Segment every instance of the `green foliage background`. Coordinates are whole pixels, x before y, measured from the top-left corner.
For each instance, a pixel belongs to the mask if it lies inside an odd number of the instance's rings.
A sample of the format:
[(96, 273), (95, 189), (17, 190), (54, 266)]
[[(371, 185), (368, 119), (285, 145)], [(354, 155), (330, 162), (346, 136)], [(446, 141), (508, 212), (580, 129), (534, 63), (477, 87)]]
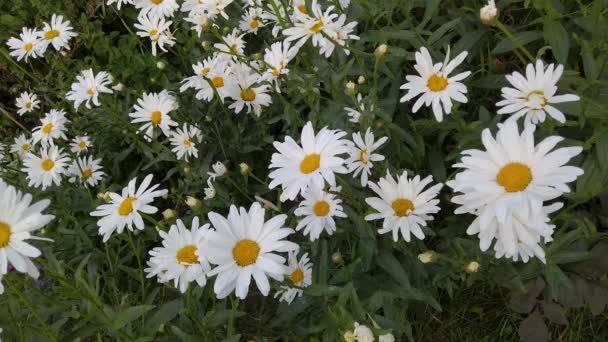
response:
[[(191, 65), (212, 53), (201, 48), (201, 41), (217, 42), (218, 31), (204, 33), (200, 40), (184, 20), (173, 18), (177, 44), (168, 52), (153, 58), (147, 42), (133, 35), (137, 12), (130, 5), (119, 13), (99, 0), (8, 0), (0, 2), (0, 110), (14, 114), (14, 99), (20, 91), (30, 90), (41, 96), (42, 108), (35, 114), (16, 119), (31, 130), (45, 111), (55, 107), (68, 110), (70, 137), (87, 131), (93, 136), (94, 156), (103, 158), (105, 171), (111, 176), (96, 191), (117, 191), (131, 178), (151, 173), (170, 191), (169, 199), (157, 201), (159, 209), (174, 208), (185, 222), (214, 210), (225, 214), (230, 203), (248, 207), (256, 194), (277, 203), (279, 191), (269, 191), (266, 182), (273, 141), (288, 135), (299, 137), (300, 128), (310, 119), (317, 129), (325, 125), (353, 132), (342, 107), (353, 107), (353, 98), (345, 93), (344, 85), (362, 75), (368, 80), (358, 88), (374, 111), (365, 114), (362, 130), (370, 125), (377, 136), (390, 137), (382, 152), (388, 159), (374, 168), (374, 180), (386, 171), (407, 170), (444, 182), (455, 174), (451, 166), (464, 148), (479, 148), (481, 131), (502, 119), (494, 114), (505, 74), (524, 68), (529, 61), (526, 50), (534, 57), (566, 65), (559, 91), (579, 94), (581, 101), (558, 106), (569, 118), (563, 126), (550, 119), (537, 128), (536, 140), (556, 133), (567, 138), (563, 145), (581, 145), (585, 151), (572, 162), (585, 170), (565, 199), (566, 207), (552, 217), (557, 226), (555, 241), (547, 246), (547, 265), (535, 260), (525, 264), (496, 259), (479, 251), (478, 241), (464, 233), (473, 217), (454, 214), (448, 189), (441, 192), (441, 210), (423, 241), (393, 243), (390, 236), (378, 236), (376, 225), (362, 220), (369, 209), (363, 199), (371, 194), (348, 176), (340, 177), (348, 219), (338, 220), (338, 233), (310, 244), (300, 233), (292, 235), (314, 261), (313, 282), (303, 298), (288, 306), (253, 291), (245, 301), (215, 299), (211, 287), (192, 287), (185, 296), (174, 289), (143, 278), (142, 266), (150, 249), (159, 244), (159, 236), (151, 224), (142, 233), (115, 235), (104, 245), (88, 212), (101, 203), (94, 193), (67, 182), (44, 192), (29, 188), (17, 160), (12, 160), (1, 173), (2, 178), (39, 198), (51, 198), (49, 211), (57, 217), (44, 231), (55, 243), (40, 242), (42, 275), (38, 283), (14, 272), (5, 277), (6, 291), (0, 298), (0, 324), (4, 341), (134, 340), (138, 341), (337, 340), (356, 321), (377, 326), (376, 333), (392, 331), (398, 340), (463, 341), (531, 340), (604, 341), (608, 338), (608, 277), (608, 35), (608, 0), (498, 0), (502, 27), (483, 26), (479, 20), (480, 0), (355, 0), (346, 12), (349, 19), (359, 23), (351, 57), (338, 50), (328, 61), (307, 43), (297, 56), (280, 94), (273, 93), (273, 105), (258, 118), (245, 114), (236, 115), (216, 101), (209, 104), (196, 100), (191, 91), (178, 95), (180, 107), (173, 116), (176, 121), (199, 124), (206, 136), (199, 158), (188, 164), (176, 161), (166, 142), (144, 143), (126, 116), (141, 93), (165, 89), (179, 93), (179, 82), (191, 74)], [(412, 115), (411, 104), (398, 103), (406, 74), (412, 72), (414, 51), (425, 45), (435, 58), (442, 58), (446, 45), (451, 44), (453, 56), (466, 49), (470, 54), (460, 69), (473, 71), (465, 81), (469, 89), (469, 104), (456, 105), (452, 114), (438, 124), (426, 108)], [(8, 57), (5, 41), (20, 32), (22, 26), (39, 27), (55, 13), (65, 15), (79, 33), (66, 57), (50, 50), (44, 58), (21, 64)], [(101, 107), (76, 111), (64, 98), (78, 71), (88, 68), (107, 71), (127, 87), (126, 91), (100, 97)], [(186, 196), (201, 197), (211, 162), (224, 161), (232, 172), (218, 183), (218, 195), (198, 210), (190, 210), (184, 203)], [(246, 53), (253, 58), (274, 40), (267, 29), (255, 36), (248, 35)], [(21, 129), (1, 115), (0, 141), (8, 144)], [(420, 264), (416, 255), (430, 249), (441, 255), (435, 264)], [(261, 181), (238, 174), (238, 163), (247, 162)], [(372, 51), (383, 42), (390, 47), (384, 59), (376, 59)], [(294, 203), (284, 203), (280, 210), (290, 215), (290, 226), (295, 226)], [(228, 7), (232, 25), (240, 15), (239, 0)], [(480, 271), (469, 275), (464, 269), (471, 260), (481, 263)], [(157, 216), (159, 228), (167, 230), (171, 223)], [(332, 254), (340, 252), (344, 263), (332, 262)], [(163, 71), (155, 67), (158, 60), (168, 64)], [(222, 19), (219, 27), (230, 25)]]

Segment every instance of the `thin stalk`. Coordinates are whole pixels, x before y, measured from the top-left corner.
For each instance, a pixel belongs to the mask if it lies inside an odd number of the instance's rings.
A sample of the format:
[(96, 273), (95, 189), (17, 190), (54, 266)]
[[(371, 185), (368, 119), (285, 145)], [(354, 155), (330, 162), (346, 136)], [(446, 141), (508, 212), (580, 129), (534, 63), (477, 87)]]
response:
[(15, 119), (13, 118), (11, 114), (4, 109), (5, 108), (0, 107), (0, 112), (5, 116), (11, 121), (21, 128), (26, 131), (30, 131), (28, 129)]
[(533, 56), (521, 43), (509, 30), (503, 23), (498, 20), (495, 22), (495, 26), (501, 30), (518, 48), (522, 51), (531, 62), (535, 62), (535, 58)]

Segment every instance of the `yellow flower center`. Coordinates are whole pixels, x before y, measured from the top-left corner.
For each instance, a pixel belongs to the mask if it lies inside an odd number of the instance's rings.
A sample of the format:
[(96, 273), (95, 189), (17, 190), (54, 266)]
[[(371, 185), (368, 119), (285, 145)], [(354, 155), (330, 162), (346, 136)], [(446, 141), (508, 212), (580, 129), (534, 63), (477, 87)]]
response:
[(89, 168), (87, 168), (83, 170), (83, 176), (86, 180), (87, 179), (91, 177), (93, 173), (91, 169)]
[(305, 174), (309, 174), (313, 172), (319, 168), (320, 166), (320, 155), (315, 153), (313, 153), (306, 156), (305, 157), (300, 164), (300, 171)]
[(260, 251), (260, 247), (254, 240), (244, 239), (239, 241), (233, 249), (233, 257), (237, 264), (242, 267), (250, 265), (256, 262), (258, 256)]
[(272, 74), (274, 77), (278, 77), (280, 74), (280, 70), (278, 68), (274, 68), (272, 72)]
[(22, 145), (22, 151), (29, 151), (30, 149), (30, 145), (26, 143)]
[(367, 160), (368, 154), (368, 150), (365, 148), (361, 150), (359, 156), (359, 161), (364, 164), (367, 164), (368, 162), (368, 158)]
[(307, 8), (305, 4), (298, 6), (297, 8), (301, 13), (306, 14), (308, 13)]
[(10, 240), (11, 233), (10, 226), (4, 222), (0, 222), (0, 248), (4, 248), (5, 247), (9, 244)]
[(316, 33), (320, 32), (324, 25), (323, 21), (317, 18), (314, 23), (309, 29), (311, 32)]
[(177, 252), (176, 257), (177, 261), (181, 264), (190, 264), (188, 265), (194, 264), (198, 262), (198, 257), (195, 252), (196, 252), (196, 246), (192, 245), (187, 245), (183, 247)]
[(330, 210), (330, 206), (327, 201), (322, 200), (317, 202), (316, 202), (314, 206), (313, 205), (313, 210), (316, 216), (322, 217), (327, 216)]
[(448, 84), (448, 80), (444, 77), (440, 75), (436, 74), (433, 74), (428, 80), (427, 85), (430, 90), (434, 92), (437, 92), (442, 91), (446, 89)]
[(150, 0), (153, 4), (158, 5), (162, 3), (164, 1), (162, 0)]
[(298, 268), (292, 272), (290, 276), (291, 279), (293, 284), (296, 285), (300, 284), (304, 278), (304, 274), (302, 270), (299, 268)]
[(80, 149), (85, 149), (87, 146), (86, 142), (84, 141), (80, 141), (78, 145)]
[(188, 147), (191, 147), (192, 144), (190, 140), (188, 139), (184, 139), (183, 142), (184, 145)]
[(250, 88), (246, 88), (241, 90), (241, 96), (244, 101), (250, 102), (254, 101), (256, 97), (256, 93), (251, 89)]
[(532, 172), (528, 166), (518, 162), (514, 162), (506, 165), (501, 168), (496, 178), (497, 183), (502, 186), (508, 192), (518, 192), (526, 189), (532, 180)]
[(41, 166), (44, 171), (49, 171), (53, 169), (55, 164), (53, 160), (47, 159), (42, 161)]
[(57, 30), (53, 29), (52, 30), (45, 32), (44, 37), (45, 40), (50, 40), (55, 38), (59, 36), (60, 34), (61, 33)]
[(118, 208), (118, 214), (122, 216), (126, 216), (133, 212), (133, 202), (137, 199), (134, 197), (126, 197), (121, 203)]
[(87, 95), (92, 96), (94, 95), (94, 90), (93, 88), (89, 88), (87, 91)]
[(24, 50), (27, 52), (30, 52), (33, 48), (33, 44), (28, 42), (28, 44), (27, 42), (24, 46)]
[(153, 125), (159, 125), (161, 122), (162, 117), (162, 113), (159, 111), (155, 111), (151, 113), (151, 119), (150, 119)]
[(220, 88), (224, 86), (224, 79), (220, 76), (215, 76), (211, 81), (215, 88)]
[(253, 29), (257, 29), (258, 28), (260, 23), (259, 22), (257, 19), (253, 19), (250, 23), (250, 27)]
[(47, 123), (44, 127), (43, 125), (42, 132), (45, 134), (49, 134), (52, 130), (54, 127), (55, 126), (51, 123)]
[(548, 101), (542, 90), (535, 90), (528, 93), (525, 99), (526, 102), (529, 102), (531, 100), (537, 100), (539, 105), (539, 107), (535, 107), (536, 109), (540, 109), (545, 107), (547, 105)]
[(203, 75), (207, 75), (210, 71), (211, 69), (208, 67), (204, 67), (206, 68), (203, 68), (201, 72)]
[(32, 102), (28, 101), (29, 102), (26, 102), (24, 106), (26, 106), (24, 107), (28, 109), (32, 108)]
[(158, 30), (157, 29), (153, 29), (149, 31), (149, 34), (151, 37), (156, 35), (158, 34)]
[(412, 210), (414, 210), (414, 204), (409, 199), (399, 198), (395, 200), (394, 200), (391, 205), (394, 211), (395, 215), (401, 217), (405, 216), (409, 216)]

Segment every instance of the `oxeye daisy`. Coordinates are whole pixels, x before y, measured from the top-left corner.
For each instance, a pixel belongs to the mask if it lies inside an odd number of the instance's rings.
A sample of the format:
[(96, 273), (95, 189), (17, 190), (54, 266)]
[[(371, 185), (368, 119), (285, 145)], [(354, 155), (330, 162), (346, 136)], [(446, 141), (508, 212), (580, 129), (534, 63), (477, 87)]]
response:
[(116, 3), (118, 10), (120, 10), (122, 5), (125, 4), (133, 4), (133, 0), (107, 0), (106, 5), (108, 5), (108, 6), (114, 3)]
[(420, 76), (412, 75), (406, 76), (407, 83), (401, 86), (400, 89), (407, 89), (406, 93), (400, 100), (400, 102), (405, 102), (421, 95), (414, 104), (412, 111), (415, 114), (422, 105), (431, 106), (435, 117), (438, 122), (442, 122), (444, 113), (447, 115), (451, 113), (452, 105), (452, 100), (463, 103), (468, 101), (466, 96), (467, 90), (465, 85), (459, 82), (470, 75), (470, 71), (463, 72), (451, 77), (448, 75), (462, 63), (468, 54), (465, 50), (454, 59), (450, 61), (449, 57), (450, 53), (450, 47), (448, 46), (446, 56), (443, 63), (434, 64), (432, 59), (427, 49), (423, 46), (415, 55), (416, 63), (414, 67)]
[(268, 68), (263, 77), (266, 79), (274, 81), (276, 86), (277, 91), (279, 91), (278, 80), (280, 77), (289, 73), (289, 69), (287, 67), (288, 63), (296, 56), (298, 49), (291, 46), (289, 42), (282, 41), (274, 43), (269, 48), (265, 49), (264, 60), (267, 67)]
[(258, 84), (259, 76), (249, 67), (241, 63), (237, 63), (232, 67), (231, 72), (233, 80), (227, 89), (228, 96), (235, 101), (228, 107), (234, 110), (236, 114), (240, 113), (246, 106), (248, 114), (252, 112), (257, 116), (260, 116), (262, 108), (269, 106), (272, 102), (271, 96), (267, 93), (270, 87), (266, 84)]
[(18, 154), (20, 158), (22, 158), (26, 155), (31, 152), (32, 146), (32, 141), (31, 139), (26, 137), (25, 134), (20, 134), (19, 136), (15, 138), (14, 143), (11, 147), (11, 148), (10, 152)]
[(54, 145), (54, 139), (67, 139), (67, 136), (65, 135), (66, 127), (65, 125), (70, 122), (65, 117), (65, 110), (59, 110), (51, 109), (41, 121), (41, 125), (34, 128), (32, 133), (32, 137), (34, 144), (41, 142), (42, 146)]
[(68, 168), (67, 172), (69, 176), (70, 174), (69, 182), (73, 183), (78, 181), (87, 185), (94, 187), (102, 180), (105, 174), (102, 170), (101, 159), (95, 159), (91, 156), (85, 157), (83, 158), (79, 157), (73, 160), (72, 164)]
[(54, 14), (53, 13), (50, 24), (45, 22), (42, 31), (39, 33), (41, 40), (40, 48), (42, 52), (46, 51), (49, 44), (52, 45), (55, 50), (59, 51), (64, 48), (68, 50), (70, 49), (69, 42), (72, 38), (77, 36), (70, 25), (70, 21), (63, 21), (63, 16)]
[(37, 95), (32, 93), (26, 92), (22, 92), (16, 100), (16, 106), (18, 109), (17, 113), (21, 116), (26, 113), (33, 111), (34, 109), (38, 109), (40, 101), (38, 99)]
[(207, 6), (207, 13), (209, 13), (211, 17), (214, 17), (218, 15), (222, 16), (225, 19), (229, 19), (229, 17), (225, 11), (225, 8), (233, 2), (235, 0), (209, 0), (209, 2)]
[(39, 157), (32, 153), (27, 154), (23, 161), (24, 166), (22, 170), (23, 172), (27, 173), (28, 186), (39, 187), (41, 186), (43, 191), (52, 184), (59, 185), (61, 184), (62, 175), (66, 173), (66, 169), (69, 158), (62, 150), (56, 146), (48, 147), (42, 147), (39, 152), (40, 156)]
[(227, 35), (222, 37), (222, 42), (214, 44), (214, 47), (221, 52), (232, 55), (233, 59), (237, 57), (234, 55), (243, 55), (245, 46), (245, 42), (243, 38), (245, 33), (241, 34), (236, 28), (231, 33)]
[[(284, 40), (289, 42), (294, 41), (298, 41), (295, 45), (298, 49), (310, 38), (314, 47), (322, 48), (328, 45), (333, 45), (333, 43), (324, 36), (322, 32), (324, 32), (332, 37), (336, 35), (332, 32), (328, 24), (332, 23), (334, 19), (338, 17), (338, 15), (332, 12), (334, 6), (330, 6), (324, 13), (317, 0), (312, 0), (311, 4), (312, 16), (308, 15), (308, 10), (304, 13), (300, 10), (300, 6), (297, 6), (298, 10), (294, 11), (294, 26), (283, 30), (283, 34), (288, 37)], [(302, 5), (306, 8), (305, 4)]]
[(293, 213), (297, 216), (304, 216), (304, 218), (300, 221), (296, 227), (296, 232), (304, 228), (303, 234), (309, 237), (311, 242), (318, 239), (323, 231), (326, 231), (331, 237), (337, 228), (333, 217), (347, 217), (341, 205), (342, 201), (336, 198), (336, 195), (317, 188), (313, 185), (306, 190), (302, 195), (304, 199)]
[(9, 54), (17, 58), (17, 61), (20, 61), (25, 58), (26, 63), (29, 57), (36, 58), (44, 55), (40, 48), (42, 43), (35, 29), (32, 29), (24, 27), (21, 34), (20, 34), (19, 38), (11, 37), (7, 42), (8, 46), (11, 50)]
[(412, 235), (421, 240), (426, 237), (421, 227), (427, 227), (427, 221), (433, 220), (432, 214), (439, 212), (439, 201), (436, 197), (443, 186), (440, 182), (425, 190), (427, 186), (433, 182), (432, 176), (428, 176), (422, 180), (419, 175), (408, 179), (406, 170), (395, 180), (387, 170), (387, 176), (380, 179), (378, 183), (369, 182), (369, 187), (380, 197), (369, 197), (364, 200), (379, 213), (370, 214), (365, 217), (367, 221), (383, 219), (383, 226), (377, 233), (382, 234), (392, 232), (393, 241), (398, 242), (399, 232), (408, 243)]
[[(193, 11), (189, 13), (188, 17), (183, 20), (189, 22), (193, 25), (191, 29), (196, 31), (199, 38), (204, 30), (206, 30), (210, 28), (212, 24), (212, 20), (206, 12)], [(199, 0), (194, 0), (197, 1)]]
[(263, 19), (263, 12), (261, 8), (255, 7), (249, 7), (243, 15), (239, 23), (239, 27), (241, 31), (249, 33), (257, 34), (258, 28), (265, 26)]
[(0, 219), (0, 275), (8, 273), (8, 266), (9, 262), (18, 272), (27, 273), (34, 278), (38, 278), (39, 274), (38, 270), (30, 258), (35, 258), (41, 255), (40, 250), (30, 244), (25, 240), (49, 240), (40, 238), (31, 235), (33, 231), (40, 229), (54, 219), (54, 215), (46, 215), (41, 212), (50, 205), (50, 200), (42, 200), (32, 204), (32, 196), (29, 194), (24, 194), (12, 186), (8, 185), (0, 179)]
[(111, 203), (98, 206), (95, 211), (90, 213), (90, 216), (101, 217), (97, 223), (99, 230), (99, 235), (103, 235), (104, 244), (116, 230), (120, 235), (126, 226), (132, 232), (134, 227), (140, 230), (144, 230), (144, 224), (143, 219), (140, 213), (151, 214), (157, 213), (158, 209), (150, 204), (156, 198), (166, 194), (168, 190), (155, 190), (161, 185), (157, 184), (150, 187), (153, 175), (147, 175), (137, 189), (136, 186), (136, 178), (132, 179), (129, 183), (127, 187), (123, 188), (121, 194), (115, 193), (110, 193)]
[(365, 140), (361, 137), (361, 132), (352, 133), (353, 143), (350, 144), (349, 151), (350, 156), (346, 161), (349, 173), (353, 172), (353, 177), (357, 177), (361, 173), (361, 185), (366, 186), (373, 167), (373, 162), (381, 161), (386, 158), (382, 155), (373, 152), (375, 151), (389, 139), (386, 137), (382, 137), (376, 142), (370, 128), (368, 128), (365, 134)]
[(292, 229), (284, 227), (287, 215), (278, 215), (265, 222), (265, 211), (257, 201), (249, 210), (232, 205), (226, 218), (214, 212), (209, 212), (208, 217), (215, 230), (208, 233), (207, 238), (207, 243), (203, 244), (203, 253), (211, 263), (217, 266), (208, 273), (209, 276), (217, 275), (214, 285), (214, 291), (218, 298), (224, 298), (234, 291), (237, 297), (243, 299), (247, 297), (251, 280), (253, 278), (262, 295), (267, 296), (270, 290), (269, 277), (282, 282), (285, 271), (285, 258), (276, 253), (284, 253), (296, 250), (298, 246), (294, 243), (283, 239), (293, 233)]
[(326, 126), (315, 135), (312, 123), (308, 122), (302, 129), (301, 140), (301, 147), (288, 135), (283, 143), (276, 141), (272, 144), (278, 152), (273, 154), (269, 168), (274, 170), (269, 175), (271, 182), (268, 187), (272, 189), (281, 184), (283, 192), (280, 197), (280, 201), (293, 200), (300, 193), (304, 193), (312, 184), (319, 188), (324, 188), (324, 181), (328, 182), (332, 187), (336, 185), (334, 173), (348, 173), (344, 165), (344, 159), (338, 156), (348, 151), (348, 144), (346, 140), (342, 139), (347, 133), (337, 130), (330, 130)]
[(171, 127), (179, 125), (168, 116), (170, 112), (177, 109), (178, 105), (175, 97), (165, 90), (159, 93), (144, 93), (142, 98), (139, 98), (136, 105), (134, 105), (134, 112), (128, 115), (133, 118), (132, 123), (145, 123), (140, 127), (139, 131), (144, 131), (146, 139), (150, 139), (154, 138), (153, 131), (155, 127), (159, 128), (165, 136), (171, 136)]
[(92, 146), (89, 136), (85, 135), (83, 136), (78, 136), (73, 139), (70, 145), (70, 147), (72, 152), (77, 154), (79, 156), (81, 152), (85, 152), (89, 150), (87, 149)]
[(133, 3), (136, 9), (140, 9), (139, 16), (150, 15), (160, 17), (172, 17), (175, 11), (179, 9), (179, 5), (176, 0), (133, 0)]
[[(335, 42), (330, 41), (326, 44), (320, 46), (320, 53), (327, 58), (329, 58), (333, 52), (336, 44), (341, 47), (345, 47), (348, 40), (357, 40), (361, 39), (356, 35), (352, 34), (354, 30), (358, 23), (356, 22), (345, 23), (346, 21), (346, 15), (343, 14), (338, 17), (337, 21), (329, 23), (325, 31)], [(349, 49), (344, 49), (345, 54), (349, 56), (350, 52)]]
[(292, 286), (286, 285), (281, 285), (279, 290), (275, 294), (275, 298), (279, 297), (279, 301), (284, 301), (291, 304), (296, 297), (302, 296), (303, 292), (302, 288), (309, 287), (312, 283), (312, 269), (313, 265), (308, 257), (308, 253), (303, 254), (299, 261), (298, 260), (295, 252), (289, 252), (288, 265), (285, 272), (285, 276), (289, 278), (286, 282), (290, 282)]
[(174, 131), (170, 138), (171, 143), (173, 147), (172, 151), (177, 154), (177, 159), (181, 159), (183, 158), (188, 161), (189, 156), (193, 156), (198, 159), (198, 149), (196, 148), (196, 144), (202, 142), (202, 134), (200, 130), (194, 126), (190, 125), (184, 124), (183, 129), (177, 128), (175, 133)]
[(546, 68), (541, 60), (536, 60), (536, 67), (531, 63), (527, 65), (525, 78), (521, 73), (515, 72), (505, 77), (514, 88), (510, 87), (502, 87), (502, 94), (504, 100), (497, 103), (497, 107), (503, 107), (498, 110), (497, 114), (511, 114), (511, 118), (516, 120), (521, 117), (525, 116), (525, 124), (535, 124), (544, 122), (547, 113), (551, 117), (561, 123), (565, 123), (566, 119), (563, 113), (551, 105), (557, 103), (577, 101), (581, 98), (573, 94), (556, 95), (558, 87), (556, 85), (560, 78), (563, 72), (563, 66), (559, 65), (549, 64)]
[(99, 106), (100, 104), (98, 96), (102, 93), (106, 93), (110, 94), (114, 91), (107, 86), (112, 84), (113, 79), (111, 75), (103, 70), (95, 75), (92, 69), (83, 70), (76, 78), (76, 80), (71, 86), (71, 90), (66, 93), (66, 100), (74, 101), (74, 106), (76, 110), (84, 101), (86, 108), (91, 109), (91, 100), (95, 106)]
[(137, 35), (141, 37), (147, 37), (151, 40), (152, 55), (156, 57), (157, 51), (157, 45), (162, 51), (167, 52), (165, 45), (172, 46), (175, 44), (175, 39), (170, 30), (171, 21), (165, 21), (165, 19), (155, 15), (148, 14), (144, 15), (141, 15), (137, 18), (139, 22), (134, 25), (138, 30)]
[(227, 61), (217, 56), (212, 56), (192, 66), (195, 73), (196, 74), (183, 80), (183, 84), (180, 88), (180, 93), (190, 88), (197, 89), (196, 98), (200, 100), (211, 101), (217, 93), (221, 101), (228, 95), (228, 90), (229, 86), (232, 82), (232, 77), (228, 75), (229, 69)]
[(534, 135), (535, 126), (527, 126), (520, 134), (515, 120), (508, 120), (500, 125), (495, 140), (488, 128), (482, 132), (482, 142), (487, 151), (465, 150), (460, 162), (453, 166), (464, 170), (456, 175), (454, 179), (446, 183), (455, 191), (462, 193), (452, 198), (452, 202), (461, 205), (455, 212), (456, 214), (467, 213), (478, 214), (478, 210), (485, 209), (479, 213), (482, 229), (494, 216), (500, 223), (504, 223), (508, 216), (515, 212), (521, 217), (535, 217), (541, 213), (543, 202), (557, 198), (570, 190), (567, 184), (583, 174), (583, 170), (577, 167), (564, 165), (572, 158), (582, 151), (581, 147), (568, 147), (552, 150), (564, 138), (557, 136), (552, 136), (545, 139), (535, 146)]
[(180, 292), (185, 293), (190, 283), (194, 281), (201, 287), (205, 286), (207, 280), (206, 274), (210, 271), (211, 267), (208, 261), (203, 255), (202, 251), (205, 238), (210, 231), (209, 224), (199, 225), (199, 217), (193, 217), (191, 229), (188, 229), (179, 218), (168, 232), (159, 231), (162, 241), (162, 247), (156, 247), (150, 251), (150, 268), (146, 270), (148, 279), (155, 276), (159, 277), (161, 283), (167, 282), (173, 280), (175, 288), (179, 288)]
[[(366, 106), (364, 102), (361, 94), (359, 93), (356, 98), (356, 102), (357, 108), (344, 107), (344, 111), (345, 110), (350, 122), (354, 123), (358, 123), (361, 121), (361, 117), (366, 110)], [(374, 107), (373, 104), (370, 108), (370, 111), (373, 111)]]

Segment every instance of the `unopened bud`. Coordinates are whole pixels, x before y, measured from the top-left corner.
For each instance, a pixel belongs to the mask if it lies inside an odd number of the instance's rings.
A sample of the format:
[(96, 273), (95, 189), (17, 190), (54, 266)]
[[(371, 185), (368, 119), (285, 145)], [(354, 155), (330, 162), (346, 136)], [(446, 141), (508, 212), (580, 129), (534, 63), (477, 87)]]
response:
[(344, 260), (342, 254), (338, 251), (334, 253), (333, 253), (331, 258), (333, 263), (337, 265), (341, 265), (344, 264)]
[(200, 207), (201, 206), (201, 202), (200, 200), (196, 198), (191, 196), (187, 196), (185, 203), (192, 209), (195, 209)]
[(240, 170), (241, 175), (246, 176), (247, 176), (251, 173), (251, 169), (249, 165), (243, 162), (239, 164)]
[(488, 25), (493, 25), (497, 16), (498, 12), (498, 11), (495, 5), (495, 1), (493, 0), (489, 0), (487, 5), (481, 8), (480, 11), (480, 19), (483, 24)]
[(104, 193), (99, 193), (97, 194), (97, 198), (106, 202), (110, 202), (111, 200), (110, 195), (109, 197), (109, 192), (102, 192)]
[(176, 217), (176, 213), (174, 210), (170, 209), (166, 209), (166, 210), (162, 212), (163, 219), (166, 221), (169, 221), (175, 218)]
[(204, 41), (201, 43), (201, 47), (206, 50), (207, 50), (211, 47), (211, 43), (208, 41)]
[(169, 193), (168, 192), (164, 194), (160, 197), (164, 199), (165, 199), (165, 200), (169, 198)]
[(60, 51), (60, 55), (63, 57), (67, 57), (68, 55), (69, 54), (65, 51)]
[(356, 92), (356, 85), (354, 82), (350, 81), (346, 84), (345, 89), (346, 93), (350, 95), (354, 95)]
[(364, 84), (366, 80), (364, 76), (359, 76), (357, 82), (360, 85)]
[(156, 67), (161, 70), (165, 69), (166, 65), (166, 63), (160, 61), (156, 63)]
[(190, 174), (191, 170), (192, 169), (188, 166), (184, 166), (183, 170), (185, 174)]
[(433, 251), (427, 251), (418, 255), (418, 259), (424, 264), (431, 263), (435, 262), (437, 259), (437, 254)]
[(467, 273), (474, 273), (478, 272), (479, 268), (480, 268), (480, 264), (474, 260), (467, 265), (465, 270), (466, 270)]
[(387, 54), (388, 47), (386, 44), (382, 44), (378, 46), (374, 52), (375, 57), (379, 59), (385, 56), (386, 52)]

